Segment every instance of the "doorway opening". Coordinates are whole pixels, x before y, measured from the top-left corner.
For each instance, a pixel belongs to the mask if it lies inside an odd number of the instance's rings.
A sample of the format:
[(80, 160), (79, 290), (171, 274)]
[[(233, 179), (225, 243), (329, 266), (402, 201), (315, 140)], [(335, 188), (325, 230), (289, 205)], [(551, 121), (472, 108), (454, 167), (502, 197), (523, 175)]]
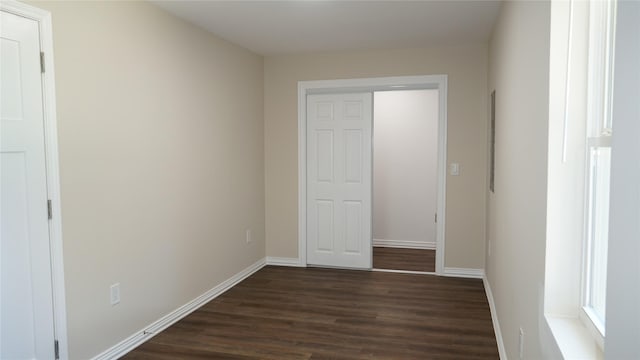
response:
[[(315, 259), (309, 261), (308, 252), (321, 250), (313, 236), (319, 237), (317, 231), (327, 228), (317, 226), (320, 217), (309, 216), (309, 206), (321, 205), (327, 220), (331, 218), (343, 221), (328, 210), (334, 209), (328, 204), (335, 201), (327, 197), (321, 198), (313, 190), (316, 184), (326, 180), (319, 177), (312, 178), (314, 169), (318, 170), (319, 156), (314, 157), (310, 150), (320, 155), (319, 148), (309, 149), (313, 144), (314, 139), (323, 139), (325, 144), (332, 144), (330, 132), (337, 134), (347, 129), (342, 129), (336, 120), (340, 118), (339, 110), (350, 115), (357, 114), (348, 99), (338, 96), (329, 104), (308, 106), (312, 101), (321, 99), (315, 95), (326, 94), (368, 94), (372, 97), (375, 92), (386, 92), (396, 90), (437, 90), (437, 171), (436, 214), (428, 215), (438, 219), (435, 225), (435, 274), (442, 274), (444, 269), (445, 234), (446, 154), (447, 112), (447, 75), (433, 75), (429, 76), (415, 76), (312, 81), (301, 81), (298, 85), (298, 200), (298, 221), (299, 225), (298, 250), (298, 266), (334, 266), (373, 270), (373, 256), (371, 255), (357, 266), (345, 265), (336, 265)], [(373, 218), (373, 205), (367, 205), (365, 210), (357, 213), (367, 217), (363, 221), (372, 224)], [(329, 244), (335, 239), (342, 241), (343, 232), (332, 230), (321, 235), (334, 237), (322, 243)], [(373, 172), (370, 165), (369, 170), (362, 172), (362, 181), (371, 183), (373, 179)], [(373, 146), (367, 146), (363, 141), (362, 152), (368, 152), (369, 156), (365, 155), (359, 159), (373, 158)], [(359, 239), (371, 250), (374, 243), (373, 235)], [(325, 128), (320, 118), (328, 119), (335, 124), (333, 129)], [(324, 157), (326, 164), (333, 164), (325, 159), (333, 159), (334, 153), (327, 150), (323, 153), (331, 155)], [(367, 195), (370, 200), (373, 196), (372, 189)], [(338, 109), (336, 113), (330, 113), (328, 109)], [(326, 149), (337, 149), (334, 144)], [(346, 152), (345, 161), (350, 158)], [(316, 145), (323, 143), (316, 140)]]
[(420, 90), (395, 90), (374, 92), (373, 121), (373, 268), (377, 270), (390, 270), (435, 273), (437, 224), (438, 138), (439, 89), (422, 89)]

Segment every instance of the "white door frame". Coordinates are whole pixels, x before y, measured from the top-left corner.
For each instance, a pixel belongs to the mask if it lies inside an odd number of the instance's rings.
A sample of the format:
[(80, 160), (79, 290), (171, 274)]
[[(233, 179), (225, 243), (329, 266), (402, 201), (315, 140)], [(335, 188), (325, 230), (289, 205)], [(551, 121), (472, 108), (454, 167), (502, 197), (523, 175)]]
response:
[(306, 133), (307, 129), (306, 110), (306, 99), (308, 94), (331, 93), (366, 92), (393, 90), (439, 89), (438, 141), (438, 179), (437, 212), (438, 216), (436, 228), (436, 274), (443, 274), (444, 270), (446, 183), (446, 166), (447, 156), (446, 152), (447, 128), (447, 75), (429, 75), (427, 76), (409, 76), (330, 80), (304, 81), (298, 82), (298, 266), (307, 266), (307, 259), (306, 255), (307, 243), (306, 195), (307, 191), (306, 164)]
[(52, 209), (52, 217), (49, 221), (49, 236), (51, 255), (54, 325), (55, 337), (58, 342), (58, 347), (60, 359), (68, 359), (68, 345), (66, 317), (66, 306), (64, 282), (63, 250), (60, 193), (59, 168), (57, 132), (54, 67), (53, 56), (53, 41), (51, 13), (47, 11), (19, 2), (11, 0), (1, 0), (0, 5), (0, 10), (37, 21), (39, 25), (40, 49), (44, 54), (44, 63), (45, 71), (42, 75), (43, 104), (47, 190)]

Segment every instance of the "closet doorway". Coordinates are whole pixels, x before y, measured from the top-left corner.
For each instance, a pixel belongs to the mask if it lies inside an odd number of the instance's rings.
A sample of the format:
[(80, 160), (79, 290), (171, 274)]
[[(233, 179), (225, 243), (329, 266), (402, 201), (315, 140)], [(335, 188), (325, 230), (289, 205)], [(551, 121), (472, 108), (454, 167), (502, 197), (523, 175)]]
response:
[[(351, 117), (357, 113), (349, 100), (330, 104), (328, 100), (317, 96), (326, 94), (339, 98), (344, 95), (385, 93), (420, 90), (427, 90), (436, 95), (437, 129), (435, 133), (436, 141), (432, 144), (438, 149), (435, 153), (436, 170), (435, 201), (437, 211), (421, 217), (422, 225), (435, 226), (435, 274), (442, 274), (444, 269), (446, 184), (447, 94), (447, 75), (417, 76), (305, 81), (298, 82), (298, 202), (298, 266), (311, 266), (353, 268), (365, 270), (379, 270), (378, 266), (374, 265), (372, 251), (374, 243), (374, 214), (372, 201), (362, 202), (358, 216), (350, 216), (359, 224), (370, 223), (368, 236), (350, 236), (351, 233), (360, 234), (353, 226), (347, 226), (345, 231), (340, 225), (344, 223), (345, 212), (328, 203), (344, 202), (351, 204), (353, 200), (338, 198), (334, 199), (317, 192), (317, 183), (331, 182), (345, 187), (352, 185), (341, 164), (352, 164), (355, 158), (347, 154), (360, 154), (356, 151), (345, 152), (344, 162), (335, 161), (337, 155), (340, 159), (342, 146), (338, 134), (348, 135), (353, 133), (352, 125), (345, 123), (335, 128), (326, 127), (335, 123), (342, 123), (341, 116)], [(334, 251), (334, 246), (330, 255), (329, 245), (343, 243), (344, 237), (347, 242), (357, 238), (360, 244), (368, 246), (367, 251), (357, 251), (366, 258), (366, 263), (342, 262), (338, 265), (333, 261), (341, 257), (346, 261), (352, 251)], [(360, 182), (372, 184), (374, 180), (373, 161), (374, 146), (368, 146), (364, 142), (358, 147), (362, 152), (358, 158), (371, 165), (356, 172), (361, 175)], [(424, 237), (386, 238), (381, 237), (376, 240), (396, 240), (395, 244), (385, 244), (387, 249), (408, 250), (409, 245), (423, 247), (433, 247), (434, 241)], [(365, 194), (368, 199), (373, 199), (373, 188)], [(326, 151), (315, 151), (320, 144), (325, 144)], [(322, 171), (326, 176), (320, 176), (315, 170)], [(314, 252), (322, 252), (322, 257), (315, 256)], [(318, 212), (308, 210), (315, 205)], [(399, 248), (399, 241), (404, 241), (403, 247)], [(326, 226), (315, 226), (322, 221)], [(393, 268), (382, 271), (398, 271)], [(418, 271), (425, 274), (433, 271)], [(368, 139), (362, 132), (362, 139)], [(368, 140), (375, 141), (373, 135)], [(347, 167), (352, 170), (359, 167)], [(335, 137), (329, 136), (331, 132)]]
[(379, 270), (435, 272), (437, 233), (438, 155), (439, 89), (421, 89), (419, 90), (395, 90), (374, 92), (373, 123), (373, 268)]

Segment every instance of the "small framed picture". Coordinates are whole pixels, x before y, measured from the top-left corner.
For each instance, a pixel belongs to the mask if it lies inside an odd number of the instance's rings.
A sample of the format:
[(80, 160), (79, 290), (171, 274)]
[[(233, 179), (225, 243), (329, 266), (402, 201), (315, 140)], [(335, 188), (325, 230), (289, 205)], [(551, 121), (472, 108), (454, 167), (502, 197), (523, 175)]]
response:
[(495, 193), (494, 181), (495, 179), (495, 103), (495, 90), (491, 92), (490, 101), (490, 131), (489, 146), (490, 150), (489, 169), (489, 188), (492, 193)]

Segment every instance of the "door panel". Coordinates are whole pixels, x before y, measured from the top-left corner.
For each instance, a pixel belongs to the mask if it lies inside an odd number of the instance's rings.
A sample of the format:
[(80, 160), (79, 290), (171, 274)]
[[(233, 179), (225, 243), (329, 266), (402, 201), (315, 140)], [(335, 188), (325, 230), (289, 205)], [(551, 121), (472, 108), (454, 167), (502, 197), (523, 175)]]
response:
[(362, 180), (363, 157), (362, 150), (363, 142), (361, 130), (344, 130), (345, 152), (345, 183), (360, 184)]
[(47, 190), (45, 160), (41, 73), (40, 65), (39, 27), (36, 21), (2, 11), (0, 25), (0, 110), (0, 202), (1, 302), (0, 309), (1, 326), (0, 359), (41, 359), (54, 358), (54, 337), (49, 233), (47, 209)]
[(345, 219), (345, 232), (346, 236), (345, 241), (345, 252), (356, 254), (361, 253), (362, 233), (362, 216), (363, 210), (361, 201), (344, 201)]
[(366, 269), (371, 268), (371, 167), (372, 93), (360, 94), (336, 94), (308, 95), (307, 101), (307, 264), (318, 265)]
[(333, 158), (333, 150), (334, 146), (333, 141), (333, 130), (318, 130), (316, 133), (317, 142), (316, 140), (317, 164), (317, 176), (316, 181), (318, 182), (333, 183), (333, 171), (334, 167)]
[(334, 248), (334, 220), (333, 201), (329, 200), (317, 200), (316, 210), (317, 208), (317, 246), (316, 251), (332, 252)]

